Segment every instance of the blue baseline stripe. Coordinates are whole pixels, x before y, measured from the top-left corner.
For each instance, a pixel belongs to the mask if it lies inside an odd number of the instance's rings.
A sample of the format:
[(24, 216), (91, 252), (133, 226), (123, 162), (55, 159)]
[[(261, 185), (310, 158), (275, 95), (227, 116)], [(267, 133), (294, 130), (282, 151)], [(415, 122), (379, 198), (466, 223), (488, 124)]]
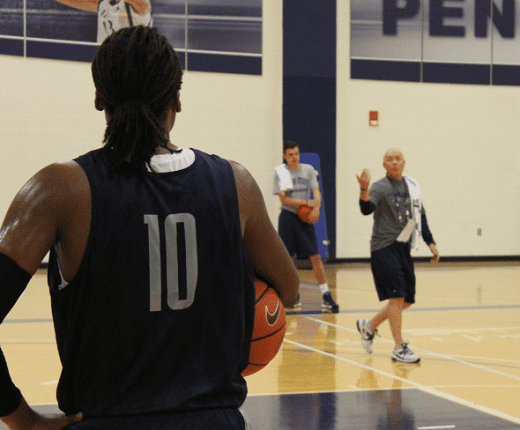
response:
[(520, 86), (520, 65), (492, 65), (492, 81), (493, 85), (503, 85)]
[(358, 79), (390, 81), (420, 82), (421, 74), (421, 66), (420, 62), (395, 61), (385, 60), (371, 60), (351, 59), (351, 79)]
[(188, 4), (188, 14), (191, 15), (225, 16), (242, 17), (262, 17), (262, 8), (261, 1), (259, 6), (228, 6), (215, 4), (205, 5), (196, 5)]
[(24, 54), (24, 41), (22, 40), (4, 39), (0, 38), (0, 55), (23, 56)]
[(490, 85), (491, 81), (491, 65), (467, 64), (435, 63), (425, 63), (423, 65), (423, 82), (432, 83), (474, 84), (486, 85)]
[(188, 52), (188, 70), (193, 71), (240, 74), (255, 75), (262, 75), (262, 57), (251, 57), (243, 56), (196, 53)]
[(469, 64), (439, 63), (415, 62), (380, 60), (351, 59), (351, 79), (416, 82), (421, 82), (421, 66), (422, 68), (422, 82), (429, 83), (442, 83), (488, 85), (497, 85), (520, 86), (520, 65), (503, 65)]
[(27, 40), (27, 57), (38, 58), (52, 59), (70, 61), (91, 62), (98, 47), (97, 45), (70, 44), (58, 42), (50, 42)]

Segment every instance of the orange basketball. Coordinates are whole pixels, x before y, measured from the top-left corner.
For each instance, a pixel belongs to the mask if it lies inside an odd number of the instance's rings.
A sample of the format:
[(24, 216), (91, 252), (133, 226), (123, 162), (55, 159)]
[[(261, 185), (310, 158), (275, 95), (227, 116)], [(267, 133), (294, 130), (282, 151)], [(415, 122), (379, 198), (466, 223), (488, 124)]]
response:
[(255, 303), (255, 317), (251, 347), (248, 366), (242, 372), (242, 376), (247, 376), (257, 372), (265, 367), (276, 355), (282, 343), (286, 329), (286, 316), (284, 307), (275, 290), (263, 281), (255, 279), (256, 298)]
[(313, 208), (309, 206), (305, 205), (302, 205), (298, 207), (298, 215), (301, 220), (305, 222), (310, 223), (309, 219), (309, 215)]

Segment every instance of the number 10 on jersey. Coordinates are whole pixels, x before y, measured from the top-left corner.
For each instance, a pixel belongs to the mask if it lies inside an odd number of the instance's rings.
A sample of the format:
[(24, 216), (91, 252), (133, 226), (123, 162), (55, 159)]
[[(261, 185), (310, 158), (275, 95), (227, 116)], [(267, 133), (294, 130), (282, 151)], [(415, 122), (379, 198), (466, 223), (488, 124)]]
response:
[[(148, 225), (150, 284), (150, 312), (162, 311), (162, 301), (163, 293), (162, 280), (166, 278), (167, 304), (170, 309), (177, 310), (188, 308), (194, 301), (198, 270), (197, 249), (195, 218), (190, 213), (168, 215), (164, 222), (164, 237), (161, 237), (160, 221), (158, 215), (144, 215), (144, 223)], [(166, 257), (163, 262), (161, 255), (161, 249), (165, 249)], [(161, 246), (164, 240), (165, 247)], [(162, 276), (165, 271), (166, 277)]]

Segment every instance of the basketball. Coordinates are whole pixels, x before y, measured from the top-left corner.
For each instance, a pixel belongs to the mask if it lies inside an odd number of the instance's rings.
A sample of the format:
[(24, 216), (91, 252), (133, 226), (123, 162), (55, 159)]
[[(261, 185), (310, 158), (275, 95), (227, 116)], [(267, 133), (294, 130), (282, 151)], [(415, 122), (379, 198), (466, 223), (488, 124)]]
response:
[(298, 208), (298, 215), (301, 220), (305, 222), (310, 223), (309, 219), (309, 215), (313, 208), (309, 206), (305, 205), (300, 205)]
[(276, 355), (282, 343), (286, 329), (286, 316), (284, 307), (275, 290), (263, 281), (255, 278), (255, 288), (256, 292), (255, 307), (255, 318), (249, 360), (248, 366), (242, 372), (242, 376), (247, 376), (255, 373), (264, 368)]

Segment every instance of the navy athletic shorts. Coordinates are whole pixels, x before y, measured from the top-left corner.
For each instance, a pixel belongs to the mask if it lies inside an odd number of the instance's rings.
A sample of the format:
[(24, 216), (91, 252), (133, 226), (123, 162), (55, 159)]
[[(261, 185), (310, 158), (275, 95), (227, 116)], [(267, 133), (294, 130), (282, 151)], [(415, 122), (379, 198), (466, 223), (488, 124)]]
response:
[(379, 250), (372, 252), (371, 257), (371, 267), (379, 300), (382, 301), (392, 298), (404, 298), (406, 303), (415, 303), (415, 289), (416, 283), (413, 260), (411, 256), (408, 243), (400, 242), (395, 242)]
[(81, 422), (67, 427), (67, 429), (74, 430), (249, 430), (250, 426), (242, 412), (238, 409), (234, 408), (200, 410), (181, 413), (170, 413), (104, 418), (87, 418)]
[(290, 255), (299, 259), (306, 259), (314, 255), (319, 254), (318, 242), (314, 225), (301, 221), (297, 214), (286, 210), (282, 210), (279, 217), (278, 232)]

